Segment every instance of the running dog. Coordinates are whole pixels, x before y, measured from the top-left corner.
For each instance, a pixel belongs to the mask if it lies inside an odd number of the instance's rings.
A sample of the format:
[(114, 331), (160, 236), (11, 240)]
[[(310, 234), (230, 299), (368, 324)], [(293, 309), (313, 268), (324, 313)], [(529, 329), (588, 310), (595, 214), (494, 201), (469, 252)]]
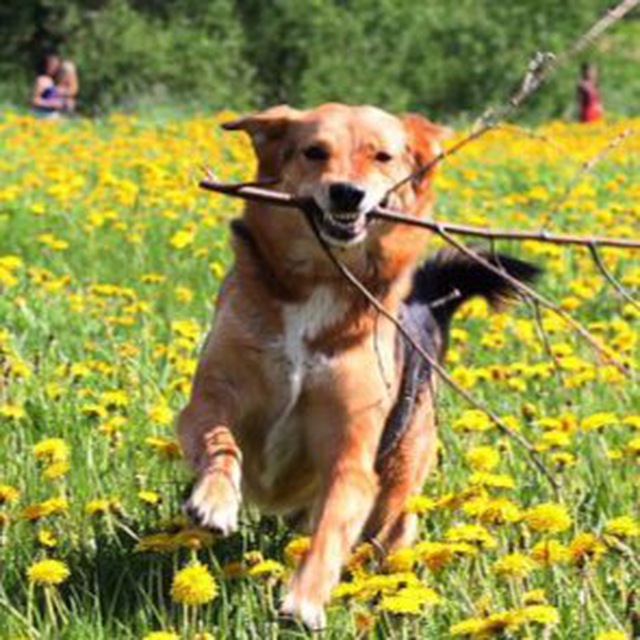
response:
[[(228, 130), (248, 133), (258, 158), (258, 181), (316, 203), (312, 224), (299, 212), (257, 202), (247, 203), (243, 216), (232, 224), (235, 262), (222, 284), (212, 328), (204, 346), (189, 402), (178, 419), (178, 439), (198, 479), (184, 507), (195, 521), (224, 535), (236, 531), (241, 500), (250, 500), (264, 513), (285, 515), (305, 524), (311, 535), (311, 546), (292, 579), (280, 611), (315, 630), (325, 625), (324, 606), (356, 541), (373, 538), (387, 551), (411, 544), (416, 534), (416, 517), (404, 510), (408, 498), (419, 492), (436, 457), (435, 386), (433, 372), (400, 335), (395, 325), (381, 315), (344, 279), (319, 242), (312, 225), (335, 254), (433, 356), (443, 358), (452, 313), (467, 299), (480, 294), (495, 304), (514, 293), (503, 278), (456, 252), (446, 251), (417, 268), (427, 235), (423, 230), (369, 219), (367, 213), (380, 204), (420, 217), (428, 217), (434, 204), (431, 171), (390, 192), (391, 187), (436, 156), (447, 130), (416, 114), (397, 117), (373, 107), (328, 104), (306, 111), (280, 106), (223, 125)], [(506, 256), (483, 255), (522, 281), (532, 280), (537, 268)]]

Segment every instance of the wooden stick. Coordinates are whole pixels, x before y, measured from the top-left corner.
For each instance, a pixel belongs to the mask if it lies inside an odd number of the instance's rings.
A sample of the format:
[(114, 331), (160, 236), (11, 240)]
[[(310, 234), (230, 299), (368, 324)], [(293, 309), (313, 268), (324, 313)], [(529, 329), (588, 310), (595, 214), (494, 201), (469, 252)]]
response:
[[(574, 245), (590, 247), (613, 247), (623, 249), (640, 249), (640, 239), (593, 236), (589, 237), (580, 235), (551, 233), (544, 231), (524, 231), (504, 229), (498, 229), (421, 219), (392, 209), (377, 207), (368, 213), (369, 217), (426, 229), (440, 234), (445, 233), (496, 240), (500, 239), (522, 241), (526, 240), (561, 245)], [(302, 210), (311, 203), (308, 199), (298, 198), (289, 194), (264, 188), (258, 185), (232, 184), (218, 182), (212, 176), (198, 183), (203, 189), (251, 201), (257, 201), (285, 208), (294, 208)]]

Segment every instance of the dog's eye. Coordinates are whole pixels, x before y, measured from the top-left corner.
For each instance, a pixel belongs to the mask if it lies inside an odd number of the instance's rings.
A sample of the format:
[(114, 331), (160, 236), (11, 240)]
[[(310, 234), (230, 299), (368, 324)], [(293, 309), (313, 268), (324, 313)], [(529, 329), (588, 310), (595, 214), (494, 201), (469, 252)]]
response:
[(312, 145), (304, 149), (303, 153), (306, 158), (312, 161), (324, 161), (329, 158), (329, 154), (328, 150), (324, 147), (319, 145)]
[(383, 163), (387, 163), (391, 161), (393, 159), (392, 155), (385, 151), (381, 151), (377, 152), (375, 157), (376, 161)]

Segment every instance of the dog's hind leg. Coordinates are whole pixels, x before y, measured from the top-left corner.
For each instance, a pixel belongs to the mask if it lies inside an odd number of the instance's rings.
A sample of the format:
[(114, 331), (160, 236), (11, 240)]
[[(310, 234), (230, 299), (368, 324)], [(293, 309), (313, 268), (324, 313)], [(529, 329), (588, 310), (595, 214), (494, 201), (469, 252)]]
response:
[(233, 409), (230, 394), (220, 389), (220, 393), (208, 393), (205, 400), (196, 394), (178, 418), (178, 436), (186, 458), (198, 475), (198, 479), (185, 505), (185, 511), (195, 522), (224, 535), (231, 533), (237, 529), (241, 495), (240, 491), (242, 456), (230, 429), (233, 418)]
[(374, 541), (386, 552), (409, 546), (414, 542), (417, 532), (417, 515), (406, 512), (406, 503), (411, 496), (419, 493), (430, 469), (435, 462), (437, 451), (437, 436), (432, 395), (430, 389), (425, 389), (416, 408), (409, 427), (396, 447), (381, 464), (380, 475), (381, 490), (370, 518), (363, 533), (363, 541)]

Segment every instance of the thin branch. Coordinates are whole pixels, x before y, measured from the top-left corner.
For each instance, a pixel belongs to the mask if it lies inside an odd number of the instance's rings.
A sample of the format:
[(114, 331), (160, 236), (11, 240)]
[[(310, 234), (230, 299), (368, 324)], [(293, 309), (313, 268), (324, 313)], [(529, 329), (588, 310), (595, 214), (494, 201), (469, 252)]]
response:
[(607, 268), (602, 259), (595, 245), (589, 245), (589, 249), (596, 265), (602, 275), (617, 292), (628, 302), (637, 309), (640, 310), (640, 303), (637, 302), (629, 292), (615, 277)]
[(551, 311), (565, 321), (599, 354), (606, 360), (612, 364), (624, 375), (629, 376), (629, 369), (621, 361), (606, 350), (589, 330), (560, 307), (552, 302), (530, 287), (512, 276), (503, 269), (484, 259), (480, 254), (459, 242), (443, 229), (436, 229), (436, 233), (448, 243), (470, 258), (474, 260), (490, 271), (502, 277), (518, 291), (522, 294), (536, 301), (543, 307)]
[(541, 225), (544, 230), (558, 213), (560, 209), (566, 202), (576, 186), (584, 176), (592, 171), (598, 163), (602, 161), (608, 154), (620, 145), (623, 141), (636, 133), (633, 129), (629, 128), (611, 139), (605, 147), (592, 157), (586, 160), (566, 185), (562, 195), (557, 201), (550, 212), (546, 216)]
[(467, 144), (499, 126), (500, 122), (512, 116), (528, 98), (538, 90), (553, 72), (590, 46), (607, 29), (620, 20), (629, 12), (640, 4), (640, 0), (624, 0), (615, 7), (609, 10), (564, 52), (557, 56), (550, 52), (538, 52), (530, 61), (526, 72), (517, 90), (501, 107), (488, 109), (477, 119), (471, 133), (448, 150), (442, 152), (391, 187), (387, 193), (388, 195), (407, 183), (423, 177), (447, 157), (456, 153)]
[[(381, 207), (376, 207), (369, 212), (368, 217), (422, 228), (433, 231), (497, 240), (501, 239), (521, 241), (527, 240), (560, 245), (569, 245), (611, 247), (626, 249), (640, 249), (640, 239), (622, 238), (599, 236), (586, 236), (571, 234), (556, 234), (543, 231), (523, 231), (504, 229), (498, 229), (421, 219), (404, 213)], [(252, 201), (257, 201), (286, 208), (296, 208), (302, 210), (309, 205), (309, 200), (251, 184), (231, 184), (218, 182), (209, 171), (210, 177), (200, 182), (199, 186), (204, 189)]]
[(329, 258), (341, 274), (377, 311), (391, 322), (402, 336), (439, 377), (474, 408), (485, 413), (493, 424), (505, 435), (513, 440), (526, 451), (532, 464), (542, 473), (549, 482), (557, 496), (560, 488), (554, 476), (547, 468), (532, 444), (521, 434), (513, 430), (497, 415), (490, 409), (477, 400), (467, 391), (459, 385), (455, 381), (438, 360), (421, 346), (401, 322), (390, 312), (384, 306), (335, 255), (326, 241), (321, 235), (312, 211), (308, 207), (305, 211), (307, 220), (311, 226), (318, 241)]

